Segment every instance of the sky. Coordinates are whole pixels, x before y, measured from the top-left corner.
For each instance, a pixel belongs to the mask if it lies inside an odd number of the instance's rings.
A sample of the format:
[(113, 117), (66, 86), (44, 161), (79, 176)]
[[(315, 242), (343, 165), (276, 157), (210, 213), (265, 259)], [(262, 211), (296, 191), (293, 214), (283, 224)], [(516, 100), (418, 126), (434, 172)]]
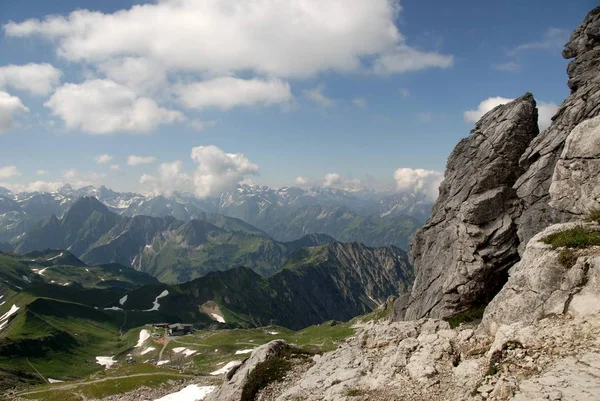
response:
[(560, 53), (570, 34), (596, 4), (590, 0), (507, 0), (502, 2), (419, 0), (161, 0), (155, 1), (105, 0), (24, 0), (0, 2), (0, 185), (15, 190), (52, 190), (68, 182), (75, 186), (104, 184), (116, 190), (169, 194), (175, 191), (193, 192), (199, 197), (216, 196), (242, 181), (277, 187), (290, 185), (423, 191), (434, 199), (450, 151), (484, 113), (527, 92), (533, 92), (539, 107), (541, 130), (547, 126), (557, 106), (568, 96), (566, 65)]

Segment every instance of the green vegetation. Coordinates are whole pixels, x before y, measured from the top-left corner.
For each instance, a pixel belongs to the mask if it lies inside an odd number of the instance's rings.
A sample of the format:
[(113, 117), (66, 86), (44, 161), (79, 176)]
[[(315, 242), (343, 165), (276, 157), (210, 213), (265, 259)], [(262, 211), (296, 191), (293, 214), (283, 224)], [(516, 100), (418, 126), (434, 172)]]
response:
[(577, 260), (577, 255), (572, 249), (566, 248), (560, 251), (558, 258), (559, 263), (564, 267), (568, 269), (569, 269), (574, 266)]
[(271, 383), (282, 380), (286, 374), (292, 367), (292, 362), (288, 359), (289, 356), (280, 355), (266, 360), (263, 362), (258, 364), (255, 368), (248, 376), (248, 378), (242, 390), (241, 401), (254, 401), (257, 393)]
[(346, 396), (351, 397), (361, 396), (365, 394), (365, 391), (359, 388), (347, 387), (345, 389), (343, 394)]
[(550, 235), (542, 239), (541, 241), (549, 245), (554, 249), (563, 247), (570, 248), (585, 248), (596, 245), (600, 245), (600, 231), (581, 226), (577, 226), (577, 227), (553, 234)]
[(592, 209), (589, 213), (587, 217), (587, 220), (590, 221), (600, 224), (600, 209)]
[(467, 323), (474, 322), (481, 319), (485, 310), (485, 306), (478, 306), (450, 316), (443, 319), (449, 323), (451, 328), (456, 328), (462, 323)]

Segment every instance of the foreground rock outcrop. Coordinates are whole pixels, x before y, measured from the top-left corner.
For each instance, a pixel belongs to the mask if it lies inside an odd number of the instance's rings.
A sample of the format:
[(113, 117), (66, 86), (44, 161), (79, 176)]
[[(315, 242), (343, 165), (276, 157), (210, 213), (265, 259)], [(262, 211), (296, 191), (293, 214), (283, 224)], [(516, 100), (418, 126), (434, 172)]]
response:
[(594, 208), (600, 208), (600, 120), (596, 119), (600, 112), (600, 6), (590, 12), (572, 35), (563, 52), (564, 57), (572, 60), (568, 67), (570, 95), (559, 108), (549, 128), (538, 134), (535, 102), (530, 94), (490, 111), (476, 125), (470, 136), (459, 143), (450, 156), (438, 199), (428, 222), (416, 235), (411, 246), (411, 261), (416, 270), (415, 282), (410, 295), (399, 300), (396, 307), (396, 320), (448, 316), (486, 304), (501, 289), (507, 278), (507, 270), (519, 260), (529, 239), (550, 225), (579, 219)]
[(530, 93), (512, 102), (496, 108), (484, 116), (476, 125), (470, 136), (460, 142), (449, 157), (444, 180), (440, 187), (440, 194), (433, 208), (432, 215), (425, 226), (417, 232), (412, 244), (410, 256), (412, 264), (419, 267), (406, 311), (399, 319), (417, 319), (425, 316), (442, 317), (467, 308), (479, 302), (489, 294), (493, 295), (499, 290), (498, 283), (502, 284), (508, 268), (518, 260), (518, 241), (515, 220), (521, 213), (520, 205), (513, 186), (524, 169), (519, 166), (519, 159), (531, 141), (538, 133), (536, 103)]

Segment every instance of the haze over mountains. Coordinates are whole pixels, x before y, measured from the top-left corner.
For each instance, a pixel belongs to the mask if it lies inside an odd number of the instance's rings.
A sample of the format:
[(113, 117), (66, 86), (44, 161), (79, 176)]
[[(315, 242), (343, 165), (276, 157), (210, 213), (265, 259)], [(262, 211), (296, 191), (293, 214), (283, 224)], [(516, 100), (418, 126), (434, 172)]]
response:
[(155, 217), (173, 216), (176, 220), (206, 219), (206, 214), (215, 213), (237, 218), (253, 225), (275, 239), (281, 241), (290, 241), (298, 239), (306, 234), (323, 233), (345, 242), (358, 241), (370, 246), (394, 245), (406, 249), (412, 235), (428, 216), (431, 204), (425, 195), (408, 193), (391, 193), (368, 191), (350, 191), (338, 189), (317, 187), (309, 190), (293, 187), (275, 189), (253, 185), (242, 185), (218, 198), (198, 198), (191, 195), (176, 193), (169, 197), (115, 192), (103, 186), (99, 188), (89, 187), (74, 189), (68, 184), (54, 192), (13, 193), (5, 188), (0, 188), (0, 241), (2, 249), (9, 249), (7, 243), (14, 243), (38, 221), (52, 216), (61, 217), (82, 196), (95, 197), (111, 211), (123, 216), (145, 215)]

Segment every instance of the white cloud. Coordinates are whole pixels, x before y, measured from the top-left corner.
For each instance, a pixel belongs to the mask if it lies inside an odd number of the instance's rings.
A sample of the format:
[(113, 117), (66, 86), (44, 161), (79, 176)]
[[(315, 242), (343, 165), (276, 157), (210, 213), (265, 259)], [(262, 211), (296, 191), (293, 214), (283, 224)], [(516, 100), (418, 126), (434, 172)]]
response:
[(364, 110), (365, 110), (368, 108), (368, 104), (365, 98), (359, 97), (355, 97), (352, 101), (354, 105)]
[(51, 109), (53, 114), (63, 119), (68, 129), (77, 129), (94, 134), (107, 134), (121, 132), (143, 133), (151, 130), (159, 125), (183, 120), (184, 116), (180, 112), (160, 107), (150, 98), (138, 96), (134, 90), (110, 80), (91, 80), (78, 84), (66, 84), (58, 88), (51, 98), (44, 105)]
[(47, 95), (60, 83), (60, 79), (62, 74), (60, 70), (47, 63), (40, 64), (32, 63), (22, 65), (8, 65), (0, 67), (0, 88), (11, 87), (12, 89), (23, 90), (35, 95)]
[(7, 165), (9, 166), (0, 167), (0, 179), (4, 179), (14, 177), (20, 175), (19, 171), (15, 165)]
[(376, 74), (385, 75), (395, 73), (402, 73), (416, 71), (431, 68), (440, 68), (445, 69), (453, 66), (453, 56), (449, 55), (443, 55), (437, 52), (423, 52), (404, 45), (399, 45), (394, 51), (383, 55), (374, 61), (373, 70)]
[(493, 64), (492, 68), (498, 71), (511, 72), (519, 72), (521, 68), (521, 65), (517, 62), (513, 61), (509, 61), (509, 62)]
[(544, 34), (542, 38), (538, 41), (524, 43), (517, 46), (512, 50), (508, 51), (507, 54), (513, 56), (519, 52), (533, 50), (537, 50), (558, 49), (562, 48), (569, 38), (570, 32), (569, 30), (556, 28), (549, 28)]
[(422, 169), (400, 168), (394, 172), (394, 178), (396, 181), (398, 191), (406, 192), (423, 193), (432, 200), (436, 199), (439, 193), (439, 186), (443, 179), (443, 173), (435, 171)]
[(332, 99), (324, 95), (323, 92), (325, 88), (324, 85), (319, 85), (313, 89), (305, 90), (304, 89), (303, 94), (314, 103), (322, 107), (326, 108), (331, 107), (335, 105), (335, 101)]
[[(478, 108), (475, 110), (468, 110), (464, 112), (464, 118), (467, 123), (475, 123), (488, 112), (499, 105), (508, 103), (514, 100), (514, 99), (499, 97), (490, 97), (480, 103)], [(551, 119), (558, 109), (558, 105), (554, 103), (541, 101), (537, 103), (538, 113), (538, 124), (540, 131), (546, 129), (551, 123)]]
[(196, 120), (193, 120), (189, 121), (189, 126), (193, 129), (198, 132), (203, 131), (208, 128), (215, 126), (218, 122), (217, 120), (207, 120), (209, 121), (194, 119)]
[(0, 133), (6, 132), (13, 127), (15, 117), (20, 114), (26, 113), (30, 110), (26, 107), (25, 107), (19, 98), (15, 96), (13, 96), (6, 92), (0, 91)]
[(231, 189), (244, 180), (245, 176), (258, 174), (258, 166), (250, 161), (243, 153), (226, 153), (221, 149), (213, 145), (194, 147), (191, 152), (191, 158), (199, 165), (193, 173), (193, 179), (196, 195), (200, 197), (219, 195), (227, 190)]
[(369, 68), (364, 60), (376, 59), (375, 70), (382, 73), (401, 72), (433, 67), (446, 67), (452, 64), (452, 57), (432, 52), (422, 52), (409, 47), (395, 25), (401, 8), (398, 0), (289, 0), (255, 0), (251, 2), (242, 2), (235, 0), (162, 0), (155, 3), (136, 5), (129, 9), (107, 14), (78, 9), (67, 16), (48, 16), (42, 20), (32, 19), (21, 22), (10, 22), (4, 25), (5, 34), (10, 37), (40, 36), (54, 41), (59, 55), (71, 61), (101, 64), (126, 57), (140, 58), (171, 71), (177, 70), (207, 74), (214, 76), (250, 71), (266, 76), (291, 77), (313, 76), (323, 71), (349, 71)]
[(539, 102), (537, 106), (538, 110), (538, 124), (540, 131), (542, 131), (549, 127), (552, 122), (551, 118), (552, 118), (558, 109), (558, 105), (554, 103)]
[(98, 64), (98, 70), (105, 75), (108, 79), (135, 89), (139, 92), (152, 92), (156, 90), (167, 83), (167, 75), (165, 67), (159, 63), (150, 59), (141, 57), (123, 57), (109, 60)]
[(342, 182), (342, 178), (340, 174), (336, 173), (329, 173), (325, 175), (324, 180), (322, 185), (327, 188), (341, 183)]
[(110, 155), (106, 154), (103, 154), (96, 157), (95, 158), (96, 163), (99, 164), (105, 164), (111, 161), (114, 158)]
[(406, 88), (401, 88), (399, 91), (403, 98), (405, 99), (409, 97), (410, 95), (410, 90)]
[(168, 196), (172, 195), (176, 191), (184, 191), (189, 189), (192, 185), (192, 180), (190, 176), (182, 172), (183, 163), (180, 161), (175, 161), (170, 163), (163, 163), (159, 165), (156, 177), (154, 176), (145, 174), (141, 176), (140, 181), (141, 185), (150, 185), (152, 188), (152, 192), (156, 194), (162, 194)]
[(63, 173), (62, 178), (71, 185), (75, 188), (78, 188), (92, 185), (93, 186), (100, 186), (107, 175), (103, 173), (98, 173), (93, 171), (81, 172), (75, 169), (64, 170)]
[(40, 175), (45, 175), (49, 172), (47, 170), (39, 169), (37, 171), (36, 169), (36, 174), (42, 176)]
[(176, 90), (180, 101), (186, 108), (202, 109), (208, 107), (216, 107), (225, 110), (238, 106), (285, 104), (291, 102), (292, 94), (288, 83), (278, 79), (263, 80), (259, 79), (243, 79), (232, 77), (220, 77), (215, 79), (179, 85)]
[(127, 157), (127, 164), (131, 166), (135, 166), (143, 164), (147, 164), (155, 162), (157, 160), (156, 157), (150, 156), (143, 156), (131, 155)]
[(40, 181), (36, 181), (26, 184), (0, 183), (0, 185), (9, 189), (14, 192), (52, 192), (56, 191), (65, 184), (62, 182), (52, 182)]
[(308, 185), (309, 181), (308, 178), (299, 176), (295, 178), (295, 184), (299, 186), (304, 186)]
[(465, 121), (469, 123), (475, 123), (479, 121), (485, 114), (493, 109), (498, 106), (504, 104), (511, 102), (513, 99), (506, 98), (502, 97), (491, 97), (481, 102), (476, 110), (469, 110), (465, 111), (463, 116)]
[(120, 166), (117, 164), (112, 164), (109, 166), (110, 170), (115, 171), (116, 171), (120, 170)]

